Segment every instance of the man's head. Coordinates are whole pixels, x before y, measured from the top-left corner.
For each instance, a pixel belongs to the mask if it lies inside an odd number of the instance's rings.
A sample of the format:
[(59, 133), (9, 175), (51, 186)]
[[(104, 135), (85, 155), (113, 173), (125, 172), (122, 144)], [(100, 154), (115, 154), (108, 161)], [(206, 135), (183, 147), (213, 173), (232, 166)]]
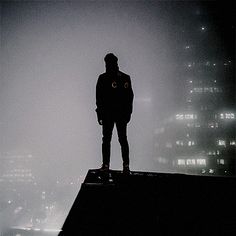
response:
[(104, 60), (106, 65), (106, 71), (109, 72), (117, 72), (119, 70), (118, 65), (118, 59), (113, 53), (109, 53), (105, 56)]

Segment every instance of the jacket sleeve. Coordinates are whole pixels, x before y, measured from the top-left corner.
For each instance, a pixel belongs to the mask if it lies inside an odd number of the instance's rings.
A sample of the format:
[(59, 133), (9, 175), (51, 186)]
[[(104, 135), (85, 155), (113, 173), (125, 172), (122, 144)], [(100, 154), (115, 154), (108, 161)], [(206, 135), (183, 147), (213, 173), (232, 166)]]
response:
[(134, 95), (133, 91), (130, 77), (128, 78), (130, 86), (129, 88), (128, 95), (128, 112), (131, 116), (133, 109), (133, 101)]
[(103, 107), (103, 97), (102, 99), (103, 91), (102, 93), (103, 88), (101, 78), (101, 76), (99, 76), (96, 86), (96, 109), (98, 120), (101, 120), (102, 119)]

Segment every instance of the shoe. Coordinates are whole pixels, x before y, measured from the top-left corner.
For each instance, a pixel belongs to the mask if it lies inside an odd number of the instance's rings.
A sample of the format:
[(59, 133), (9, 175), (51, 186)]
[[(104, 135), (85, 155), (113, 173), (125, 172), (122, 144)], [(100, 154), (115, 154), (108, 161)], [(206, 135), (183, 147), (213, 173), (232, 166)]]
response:
[(123, 165), (123, 173), (126, 174), (130, 174), (130, 172), (129, 165)]
[(109, 165), (103, 164), (101, 168), (99, 170), (103, 172), (109, 171)]

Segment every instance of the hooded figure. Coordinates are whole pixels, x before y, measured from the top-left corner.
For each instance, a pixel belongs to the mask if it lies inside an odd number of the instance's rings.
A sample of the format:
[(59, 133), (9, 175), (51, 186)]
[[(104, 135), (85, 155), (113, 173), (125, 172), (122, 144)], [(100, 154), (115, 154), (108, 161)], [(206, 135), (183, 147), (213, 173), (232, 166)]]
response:
[(97, 108), (96, 110), (97, 114), (98, 122), (102, 127), (103, 137), (102, 148), (103, 162), (101, 170), (109, 170), (110, 160), (110, 146), (114, 124), (116, 124), (119, 142), (121, 146), (122, 157), (123, 161), (123, 171), (127, 173), (129, 170), (129, 147), (127, 139), (127, 125), (130, 120), (132, 112), (133, 102), (133, 93), (130, 76), (120, 71), (118, 65), (118, 58), (114, 54), (110, 53), (105, 56), (104, 60), (106, 67), (106, 72), (100, 75), (97, 82), (96, 89), (96, 102)]

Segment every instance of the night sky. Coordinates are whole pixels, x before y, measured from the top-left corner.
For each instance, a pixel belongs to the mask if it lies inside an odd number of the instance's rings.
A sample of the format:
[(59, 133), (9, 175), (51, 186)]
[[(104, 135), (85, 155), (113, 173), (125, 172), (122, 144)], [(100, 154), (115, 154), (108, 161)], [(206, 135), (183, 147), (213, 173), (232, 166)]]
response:
[[(214, 57), (218, 45), (223, 45), (223, 51), (219, 51), (219, 57), (229, 58), (235, 61), (235, 40), (234, 13), (235, 5), (232, 0), (227, 4), (222, 1), (199, 2), (189, 1), (1, 1), (0, 6), (1, 47), (0, 52), (1, 67), (0, 88), (0, 152), (2, 156), (25, 153), (31, 153), (34, 159), (32, 169), (38, 180), (45, 184), (58, 179), (82, 178), (88, 169), (101, 167), (101, 128), (97, 123), (95, 109), (95, 88), (98, 76), (105, 71), (103, 57), (109, 52), (116, 54), (119, 59), (119, 69), (131, 76), (134, 93), (134, 111), (128, 129), (128, 135), (130, 146), (131, 169), (140, 170), (153, 170), (152, 156), (153, 152), (153, 134), (155, 127), (159, 125), (183, 105), (183, 83), (181, 69), (183, 65), (182, 50), (186, 43), (183, 34), (184, 30), (194, 38), (201, 26), (197, 16), (202, 16), (203, 22), (211, 31), (212, 43), (212, 49), (202, 51), (203, 58)], [(122, 165), (120, 149), (115, 130), (112, 145), (111, 168), (120, 169)], [(230, 82), (234, 86), (235, 80)]]

